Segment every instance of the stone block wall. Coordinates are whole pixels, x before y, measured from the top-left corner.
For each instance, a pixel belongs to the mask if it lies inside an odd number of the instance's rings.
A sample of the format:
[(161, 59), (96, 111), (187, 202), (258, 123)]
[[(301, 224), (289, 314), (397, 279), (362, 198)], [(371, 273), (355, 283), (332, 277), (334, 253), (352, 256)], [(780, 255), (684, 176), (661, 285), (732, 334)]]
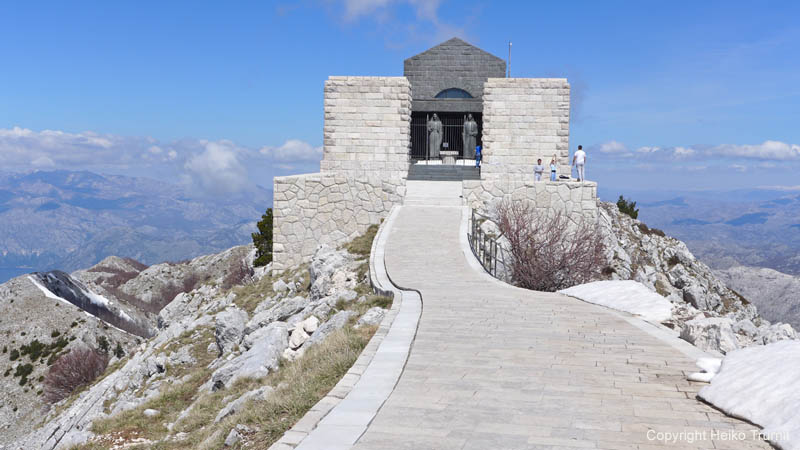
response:
[(519, 179), (531, 178), (536, 160), (540, 157), (546, 166), (555, 154), (559, 166), (559, 174), (570, 175), (569, 146), (570, 87), (565, 78), (489, 78), (484, 89), (483, 136), (483, 156), (482, 179), (510, 178)]
[[(506, 61), (457, 38), (453, 38), (404, 61), (404, 74), (411, 83), (414, 111), (429, 112), (482, 112), (481, 102), (485, 81), (492, 77), (504, 77), (506, 73)], [(474, 98), (471, 99), (433, 100), (438, 93), (449, 88), (457, 88), (465, 90)]]
[(334, 76), (325, 81), (324, 96), (324, 146), (321, 173), (360, 177), (376, 175), (385, 178), (406, 178), (409, 162), (411, 111), (411, 87), (406, 77), (346, 77)]
[(401, 203), (405, 193), (405, 186), (401, 179), (382, 179), (376, 176), (358, 178), (340, 175), (319, 173), (294, 176), (274, 177), (273, 271), (278, 272), (308, 261), (319, 244), (340, 245), (365, 232), (369, 225), (378, 223), (387, 216), (392, 206)]
[(577, 181), (535, 182), (531, 180), (499, 179), (495, 180), (463, 180), (463, 197), (467, 205), (475, 209), (484, 210), (494, 202), (505, 200), (527, 200), (533, 202), (537, 210), (545, 213), (561, 211), (574, 223), (584, 220), (596, 222), (598, 217), (597, 206), (597, 183), (593, 182), (582, 183)]

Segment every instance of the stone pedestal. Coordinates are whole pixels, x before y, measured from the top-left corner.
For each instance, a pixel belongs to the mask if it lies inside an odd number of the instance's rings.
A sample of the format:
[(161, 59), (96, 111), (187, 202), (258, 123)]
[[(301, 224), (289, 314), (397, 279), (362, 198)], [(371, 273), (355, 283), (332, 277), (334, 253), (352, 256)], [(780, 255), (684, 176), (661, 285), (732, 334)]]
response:
[(442, 164), (445, 165), (455, 165), (456, 163), (456, 158), (459, 153), (458, 151), (440, 151), (440, 155), (442, 159)]

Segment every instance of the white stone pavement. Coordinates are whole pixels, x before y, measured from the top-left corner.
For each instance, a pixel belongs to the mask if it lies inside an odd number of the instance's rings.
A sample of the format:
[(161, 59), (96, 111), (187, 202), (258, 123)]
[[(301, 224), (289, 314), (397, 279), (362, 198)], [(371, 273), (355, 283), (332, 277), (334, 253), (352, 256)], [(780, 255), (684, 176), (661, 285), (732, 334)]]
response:
[(528, 291), (490, 281), (469, 264), (460, 244), (462, 207), (401, 206), (386, 243), (386, 270), (398, 287), (420, 290), (423, 310), (410, 355), (397, 385), (354, 447), (358, 449), (553, 449), (566, 448), (645, 449), (663, 446), (674, 448), (770, 448), (752, 436), (755, 426), (726, 416), (694, 398), (701, 385), (686, 381), (686, 374), (696, 370), (692, 359), (620, 314), (558, 294)]

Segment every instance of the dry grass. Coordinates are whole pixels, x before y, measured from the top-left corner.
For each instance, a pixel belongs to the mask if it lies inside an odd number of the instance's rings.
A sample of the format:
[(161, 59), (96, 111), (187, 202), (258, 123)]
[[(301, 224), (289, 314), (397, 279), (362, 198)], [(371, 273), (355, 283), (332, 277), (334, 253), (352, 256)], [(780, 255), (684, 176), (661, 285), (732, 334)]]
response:
[[(91, 430), (99, 435), (96, 441), (75, 448), (82, 450), (108, 448), (109, 437), (121, 435), (158, 441), (168, 434), (164, 424), (175, 420), (180, 413), (194, 403), (188, 415), (174, 425), (172, 433), (185, 432), (189, 437), (182, 441), (167, 440), (129, 448), (171, 449), (222, 448), (227, 433), (237, 424), (245, 424), (257, 431), (245, 437), (249, 448), (266, 449), (276, 441), (335, 386), (356, 360), (378, 327), (364, 327), (357, 330), (347, 327), (330, 335), (321, 343), (309, 349), (303, 357), (291, 363), (284, 363), (277, 371), (262, 379), (241, 379), (226, 389), (195, 396), (197, 389), (207, 378), (209, 372), (197, 371), (187, 383), (171, 386), (156, 398), (135, 409), (94, 423)], [(276, 388), (267, 399), (251, 400), (235, 414), (215, 424), (214, 418), (226, 403), (249, 391), (265, 385)], [(158, 417), (148, 418), (141, 413), (146, 408), (158, 409), (162, 413)]]
[(255, 309), (266, 297), (275, 295), (272, 288), (274, 280), (271, 276), (266, 275), (258, 281), (254, 283), (242, 286), (234, 287), (233, 290), (236, 296), (233, 302), (236, 306), (246, 311), (251, 314)]
[(366, 257), (370, 255), (372, 244), (380, 225), (374, 224), (369, 226), (365, 233), (361, 236), (357, 237), (343, 247), (347, 250), (347, 251), (354, 255)]

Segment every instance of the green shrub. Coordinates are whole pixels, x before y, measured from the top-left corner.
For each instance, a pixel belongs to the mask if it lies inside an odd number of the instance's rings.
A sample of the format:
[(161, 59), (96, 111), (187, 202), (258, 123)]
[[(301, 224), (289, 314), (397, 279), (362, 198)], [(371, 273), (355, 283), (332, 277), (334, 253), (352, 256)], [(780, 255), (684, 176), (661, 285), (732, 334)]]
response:
[(639, 210), (636, 207), (636, 201), (626, 200), (621, 194), (617, 202), (617, 206), (620, 212), (629, 215), (632, 219), (637, 219)]
[(120, 343), (118, 341), (117, 343), (114, 351), (114, 355), (118, 358), (120, 358), (124, 357), (125, 353)]
[(259, 232), (250, 234), (257, 251), (254, 263), (255, 267), (265, 266), (271, 262), (273, 257), (273, 213), (272, 208), (268, 208), (257, 225)]
[(110, 348), (110, 345), (108, 339), (104, 336), (100, 335), (97, 339), (98, 348), (103, 354), (107, 354)]
[(25, 364), (23, 365), (18, 365), (14, 374), (14, 377), (20, 377), (19, 385), (24, 386), (28, 381), (27, 377), (31, 374), (33, 370), (33, 366), (30, 364)]
[(19, 358), (20, 354), (18, 350), (16, 349), (12, 349), (10, 353), (10, 361), (14, 361)]

